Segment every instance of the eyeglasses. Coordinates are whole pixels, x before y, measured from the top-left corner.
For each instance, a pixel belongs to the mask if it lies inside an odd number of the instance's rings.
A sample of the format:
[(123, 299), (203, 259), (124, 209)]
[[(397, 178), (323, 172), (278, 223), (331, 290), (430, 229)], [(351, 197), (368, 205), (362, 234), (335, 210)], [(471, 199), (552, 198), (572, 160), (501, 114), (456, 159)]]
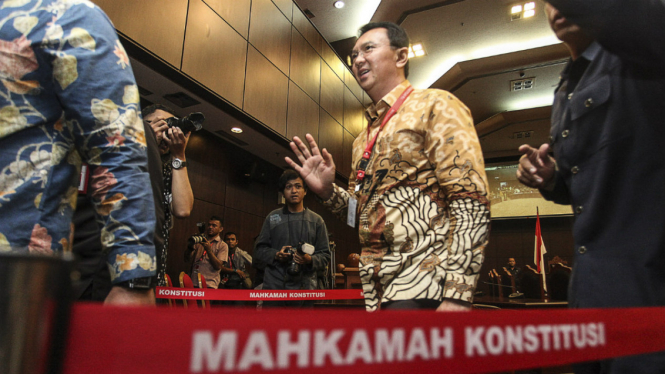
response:
[(352, 64), (354, 63), (357, 58), (361, 56), (365, 57), (369, 55), (375, 50), (382, 47), (382, 45), (377, 45), (370, 43), (366, 43), (366, 44), (361, 45), (360, 50), (353, 50), (350, 56)]

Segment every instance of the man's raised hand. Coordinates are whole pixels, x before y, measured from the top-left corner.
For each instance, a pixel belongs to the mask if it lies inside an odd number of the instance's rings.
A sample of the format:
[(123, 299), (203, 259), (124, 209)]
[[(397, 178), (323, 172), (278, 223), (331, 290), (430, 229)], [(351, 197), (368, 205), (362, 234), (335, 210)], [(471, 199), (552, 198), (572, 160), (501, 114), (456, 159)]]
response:
[(284, 160), (297, 172), (299, 173), (304, 182), (308, 185), (309, 189), (326, 201), (333, 195), (333, 185), (335, 177), (335, 165), (332, 156), (326, 149), (320, 151), (313, 137), (308, 133), (305, 138), (309, 144), (309, 148), (301, 139), (295, 136), (290, 144), (290, 146), (298, 159), (300, 165), (287, 156)]

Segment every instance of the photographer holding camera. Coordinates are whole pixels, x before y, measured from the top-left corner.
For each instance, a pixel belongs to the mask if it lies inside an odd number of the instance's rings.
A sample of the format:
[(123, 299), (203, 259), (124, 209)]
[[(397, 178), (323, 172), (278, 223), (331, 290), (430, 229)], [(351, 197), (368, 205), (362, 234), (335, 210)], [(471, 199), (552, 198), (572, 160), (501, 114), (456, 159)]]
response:
[[(160, 236), (163, 241), (157, 248), (157, 267), (158, 285), (166, 286), (165, 277), (167, 260), (169, 232), (172, 226), (172, 216), (179, 218), (188, 217), (193, 207), (193, 194), (188, 176), (185, 150), (192, 130), (196, 131), (201, 128), (202, 117), (197, 127), (187, 126), (188, 122), (176, 117), (173, 110), (161, 104), (156, 104), (146, 107), (142, 112), (144, 121), (154, 132), (162, 159), (162, 176), (151, 175), (152, 184), (163, 184), (162, 196), (155, 195), (155, 200), (161, 199), (163, 203), (164, 222), (161, 227), (156, 228), (155, 236)], [(161, 176), (161, 180), (155, 180)]]
[[(304, 207), (303, 200), (306, 193), (306, 185), (294, 170), (287, 170), (280, 176), (278, 185), (279, 189), (284, 195), (286, 203), (285, 207), (271, 212), (266, 219), (255, 245), (254, 256), (254, 264), (257, 268), (265, 270), (263, 286), (263, 290), (312, 290), (317, 289), (317, 271), (324, 269), (330, 263), (330, 253), (326, 225), (320, 216)], [(313, 301), (265, 301), (262, 306), (306, 306), (313, 305)]]
[(191, 277), (194, 285), (200, 287), (197, 274), (201, 274), (205, 279), (208, 288), (218, 288), (220, 280), (220, 270), (225, 262), (228, 260), (228, 245), (220, 239), (220, 234), (223, 230), (222, 221), (218, 216), (212, 216), (209, 220), (206, 227), (205, 235), (194, 235), (188, 239), (188, 245), (184, 254), (184, 258), (186, 262), (193, 260), (191, 271)]
[[(177, 118), (173, 110), (163, 105), (157, 104), (144, 108), (142, 112), (144, 124), (150, 186), (154, 200), (154, 243), (156, 259), (157, 285), (166, 286), (165, 279), (169, 232), (172, 226), (172, 216), (183, 218), (189, 216), (193, 206), (193, 195), (186, 168), (185, 150), (190, 132), (201, 130), (204, 117), (201, 113), (193, 113), (184, 118)], [(96, 301), (104, 301), (111, 291), (112, 287), (106, 256), (103, 252), (101, 236), (101, 224), (95, 217), (95, 209), (91, 200), (96, 190), (108, 188), (113, 185), (116, 178), (107, 168), (90, 166), (82, 169), (81, 178), (85, 186), (91, 185), (89, 191), (79, 190), (76, 208), (72, 220), (74, 227), (73, 253), (78, 257), (77, 270), (81, 276), (76, 285), (77, 290), (76, 297), (81, 300)], [(147, 290), (155, 286), (155, 279), (151, 277), (137, 277), (119, 285), (129, 290)], [(121, 136), (114, 141), (121, 145), (128, 140)]]

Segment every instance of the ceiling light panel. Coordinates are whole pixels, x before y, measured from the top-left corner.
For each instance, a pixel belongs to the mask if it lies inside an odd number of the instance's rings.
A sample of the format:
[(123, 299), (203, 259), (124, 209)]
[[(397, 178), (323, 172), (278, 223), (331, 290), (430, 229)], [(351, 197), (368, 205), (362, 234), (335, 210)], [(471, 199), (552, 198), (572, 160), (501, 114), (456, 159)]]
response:
[(513, 21), (525, 18), (529, 18), (535, 16), (536, 12), (536, 6), (535, 2), (531, 1), (532, 2), (528, 2), (511, 6), (510, 11), (511, 21)]

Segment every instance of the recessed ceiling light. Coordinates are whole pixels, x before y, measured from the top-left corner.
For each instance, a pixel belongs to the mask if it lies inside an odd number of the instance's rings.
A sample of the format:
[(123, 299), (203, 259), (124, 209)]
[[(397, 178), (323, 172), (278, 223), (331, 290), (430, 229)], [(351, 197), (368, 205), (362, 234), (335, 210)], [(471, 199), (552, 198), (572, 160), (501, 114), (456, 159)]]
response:
[(522, 6), (520, 5), (515, 5), (517, 6), (513, 6), (511, 10), (511, 14), (521, 13), (522, 11)]
[(232, 129), (231, 127), (231, 132), (235, 133), (239, 133), (238, 134), (243, 132), (243, 130), (241, 128), (237, 127), (233, 127)]
[(524, 18), (526, 18), (533, 17), (535, 14), (535, 10), (525, 10), (524, 13)]
[(524, 5), (524, 9), (525, 11), (527, 10), (531, 10), (535, 9), (535, 2), (529, 2)]
[(345, 5), (346, 4), (342, 1), (335, 1), (333, 4), (335, 8), (340, 9), (344, 7)]
[(410, 44), (408, 51), (408, 57), (411, 58), (424, 56), (426, 53), (422, 44), (423, 43), (416, 43), (411, 45)]

